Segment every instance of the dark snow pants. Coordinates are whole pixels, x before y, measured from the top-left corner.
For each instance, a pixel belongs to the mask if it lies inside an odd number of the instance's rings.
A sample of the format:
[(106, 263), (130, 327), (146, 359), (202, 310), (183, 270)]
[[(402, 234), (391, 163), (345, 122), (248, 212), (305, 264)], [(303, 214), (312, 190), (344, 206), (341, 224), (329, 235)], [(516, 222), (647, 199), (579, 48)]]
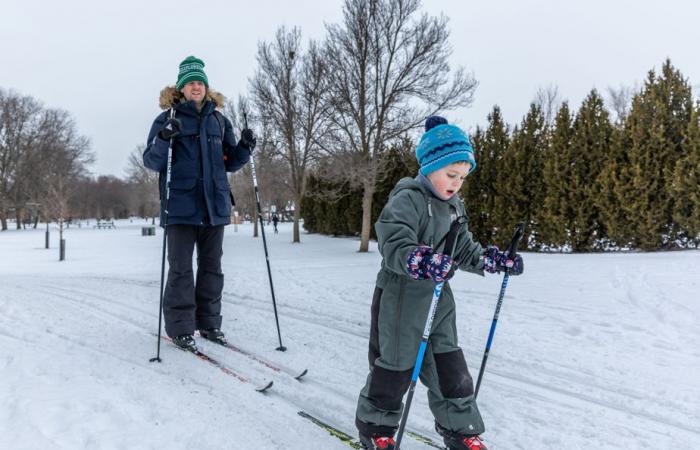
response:
[[(372, 304), (369, 356), (370, 370), (366, 383), (359, 396), (356, 414), (356, 424), (360, 433), (367, 435), (389, 436), (396, 432), (403, 410), (402, 398), (408, 389), (429, 308), (430, 298), (421, 301), (401, 295), (405, 286), (401, 286), (396, 292), (376, 288)], [(439, 301), (422, 367), (420, 373), (420, 380), (428, 389), (428, 403), (435, 420), (445, 429), (465, 435), (477, 435), (484, 432), (484, 424), (474, 398), (473, 382), (462, 351), (457, 344), (454, 301), (450, 288), (446, 284)]]
[[(163, 309), (166, 334), (172, 338), (184, 334), (193, 334), (196, 329), (220, 328), (222, 320), (221, 313), (221, 300), (224, 278), (221, 267), (224, 226), (190, 225), (175, 224), (168, 226), (167, 242), (169, 270), (164, 295)], [(195, 281), (192, 262), (193, 252), (195, 245), (197, 249), (197, 272)]]

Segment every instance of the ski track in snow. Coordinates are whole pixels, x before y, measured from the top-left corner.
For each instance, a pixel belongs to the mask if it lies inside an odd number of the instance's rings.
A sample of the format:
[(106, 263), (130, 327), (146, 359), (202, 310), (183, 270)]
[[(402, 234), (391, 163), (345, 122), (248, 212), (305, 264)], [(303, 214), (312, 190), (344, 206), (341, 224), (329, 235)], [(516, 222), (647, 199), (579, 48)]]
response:
[[(550, 385), (512, 373), (490, 370), (488, 372), (508, 381), (499, 381), (502, 385), (509, 386), (513, 389), (531, 389), (530, 396), (538, 395), (543, 399), (549, 399), (553, 401), (561, 401), (561, 405), (567, 405), (555, 394), (560, 394), (569, 398), (569, 404), (574, 405), (578, 403), (589, 403), (625, 413), (629, 412), (619, 404), (625, 401), (624, 396), (634, 400), (647, 400), (643, 395), (631, 391), (620, 392), (604, 385), (591, 383), (588, 378), (582, 377), (575, 383), (604, 391), (606, 397), (615, 397), (618, 402), (608, 401), (558, 387), (562, 383), (569, 384), (565, 375), (547, 374), (558, 379), (558, 384)], [(287, 309), (295, 312), (285, 311), (284, 317), (294, 319), (320, 328), (329, 329), (341, 332), (353, 337), (359, 337), (366, 341), (367, 335), (332, 325), (326, 325), (335, 318), (323, 314), (309, 315), (315, 313), (310, 309), (286, 307)], [(700, 428), (688, 426), (681, 423), (641, 411), (634, 413), (641, 418), (650, 421), (653, 429), (653, 424), (663, 424), (667, 426), (675, 427), (688, 432), (700, 434)], [(228, 301), (235, 304), (238, 300), (251, 301), (255, 304), (249, 304), (248, 308), (255, 308), (260, 312), (267, 313), (269, 305), (263, 305), (254, 299), (238, 297), (235, 301)], [(322, 385), (328, 390), (329, 385)], [(364, 323), (367, 329), (370, 324)], [(545, 391), (545, 394), (536, 391)]]
[[(289, 350), (280, 354), (261, 240), (250, 238), (251, 225), (240, 226), (237, 234), (228, 227), (224, 247), (223, 328), (230, 341), (282, 365), (310, 371), (302, 382), (271, 370), (237, 353), (198, 338), (200, 349), (248, 378), (275, 380), (270, 392), (265, 395), (166, 343), (161, 344), (162, 363), (147, 362), (155, 355), (161, 240), (141, 237), (137, 226), (121, 220), (117, 230), (71, 229), (68, 234), (68, 262), (57, 263), (54, 252), (35, 247), (43, 231), (0, 232), (0, 380), (0, 448), (208, 448), (267, 449), (348, 448), (295, 413), (301, 409), (326, 418), (354, 435), (354, 411), (358, 393), (365, 381), (369, 310), (379, 258), (374, 242), (369, 254), (357, 254), (358, 240), (302, 235), (302, 245), (290, 243), (291, 225), (281, 224), (279, 233), (268, 238), (282, 339)], [(700, 448), (700, 385), (700, 344), (698, 290), (700, 251), (667, 253), (582, 255), (525, 255), (529, 267), (524, 277), (511, 277), (478, 401), (487, 426), (486, 441), (490, 449), (530, 449), (533, 441), (542, 449), (627, 448), (645, 448), (653, 443), (678, 448)], [(472, 376), (476, 378), (501, 279), (460, 274), (451, 282), (458, 306), (458, 328)], [(436, 440), (424, 388), (419, 385), (407, 427)], [(405, 449), (431, 448), (408, 437), (404, 442)]]

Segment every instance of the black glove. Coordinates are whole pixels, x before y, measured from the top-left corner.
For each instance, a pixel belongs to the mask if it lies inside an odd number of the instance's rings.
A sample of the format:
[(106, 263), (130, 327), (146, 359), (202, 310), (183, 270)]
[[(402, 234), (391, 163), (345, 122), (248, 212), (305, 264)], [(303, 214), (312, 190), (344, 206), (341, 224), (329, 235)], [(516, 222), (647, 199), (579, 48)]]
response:
[(165, 140), (169, 140), (176, 137), (180, 135), (181, 131), (181, 123), (178, 119), (173, 117), (167, 120), (164, 124), (159, 132), (159, 137)]
[(239, 145), (247, 149), (252, 152), (255, 148), (257, 141), (254, 132), (248, 128), (244, 128), (241, 133), (241, 138), (239, 142)]

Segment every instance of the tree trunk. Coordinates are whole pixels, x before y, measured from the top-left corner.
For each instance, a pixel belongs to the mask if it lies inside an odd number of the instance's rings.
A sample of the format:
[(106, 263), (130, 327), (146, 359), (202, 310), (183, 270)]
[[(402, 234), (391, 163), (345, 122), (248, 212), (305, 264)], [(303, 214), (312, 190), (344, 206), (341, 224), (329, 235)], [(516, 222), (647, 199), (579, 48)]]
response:
[(363, 214), (362, 215), (362, 220), (361, 239), (359, 252), (368, 252), (369, 248), (369, 242), (371, 227), (371, 217), (373, 196), (375, 187), (373, 181), (367, 177), (364, 182), (362, 205)]
[(253, 237), (258, 237), (258, 221), (260, 220), (258, 217), (258, 209), (257, 204), (253, 209)]
[(299, 224), (301, 215), (301, 208), (300, 208), (302, 196), (298, 194), (295, 198), (295, 205), (293, 220), (293, 243), (300, 243), (300, 228)]
[(65, 242), (63, 238), (64, 225), (64, 221), (62, 217), (60, 217), (59, 220), (59, 261), (64, 261), (65, 259)]
[(16, 229), (18, 230), (22, 229), (23, 216), (23, 212), (22, 208), (16, 207), (15, 211), (16, 221)]

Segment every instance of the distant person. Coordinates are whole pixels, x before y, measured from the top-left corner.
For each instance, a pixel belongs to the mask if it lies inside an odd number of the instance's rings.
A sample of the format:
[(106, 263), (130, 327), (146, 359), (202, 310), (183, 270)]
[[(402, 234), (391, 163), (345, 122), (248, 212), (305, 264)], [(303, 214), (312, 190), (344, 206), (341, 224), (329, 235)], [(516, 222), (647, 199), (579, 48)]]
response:
[(279, 220), (279, 218), (276, 213), (274, 214), (273, 214), (272, 218), (274, 233), (277, 234), (278, 234), (278, 227), (277, 227)]
[[(166, 332), (177, 346), (187, 350), (195, 350), (194, 330), (199, 330), (202, 337), (220, 343), (226, 343), (222, 330), (221, 302), (224, 279), (221, 267), (224, 226), (230, 223), (231, 195), (226, 173), (237, 171), (247, 163), (256, 144), (254, 133), (249, 128), (242, 131), (240, 140), (236, 142), (231, 122), (215, 109), (224, 107), (224, 96), (210, 89), (203, 61), (190, 55), (180, 63), (176, 84), (163, 89), (160, 94), (160, 106), (164, 111), (155, 120), (151, 128), (143, 156), (145, 166), (160, 173), (161, 226), (167, 223), (167, 244), (169, 269), (163, 302), (163, 310)], [(166, 177), (168, 149), (172, 141), (172, 163), (169, 201), (166, 221)], [(197, 250), (197, 274), (193, 276), (192, 257), (195, 246)], [(174, 109), (174, 117), (169, 116)]]
[(397, 183), (375, 226), (380, 253), (383, 257), (372, 302), (369, 353), (370, 371), (365, 385), (360, 393), (356, 413), (356, 423), (364, 449), (395, 449), (394, 437), (399, 425), (403, 407), (402, 399), (409, 386), (436, 282), (445, 282), (437, 308), (419, 378), (428, 389), (428, 401), (435, 420), (435, 426), (449, 450), (486, 450), (479, 436), (484, 432), (484, 425), (474, 397), (473, 382), (462, 350), (457, 343), (455, 303), (448, 281), (456, 268), (480, 274), (507, 270), (512, 276), (523, 273), (523, 261), (519, 254), (510, 260), (494, 246), (483, 250), (465, 227), (460, 231), (451, 258), (440, 245), (454, 218), (465, 215), (465, 207), (458, 194), (465, 178), (476, 166), (473, 150), (468, 137), (460, 128), (450, 124), (442, 117), (434, 116), (427, 119), (424, 133), (415, 153), (421, 168), (416, 178), (404, 178)]

